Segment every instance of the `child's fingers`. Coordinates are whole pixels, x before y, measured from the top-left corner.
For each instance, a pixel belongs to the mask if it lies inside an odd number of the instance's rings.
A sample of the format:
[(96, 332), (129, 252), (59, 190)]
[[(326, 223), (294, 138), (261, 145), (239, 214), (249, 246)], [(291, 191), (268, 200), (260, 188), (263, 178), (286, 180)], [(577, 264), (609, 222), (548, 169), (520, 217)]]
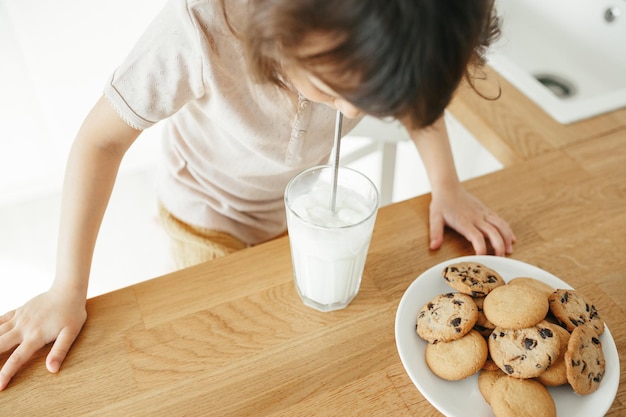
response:
[(0, 336), (0, 353), (6, 352), (10, 350), (20, 343), (19, 335), (16, 332), (8, 331)]
[(432, 251), (438, 249), (441, 245), (443, 241), (444, 229), (445, 225), (445, 221), (443, 217), (440, 213), (435, 214), (431, 212), (429, 225), (430, 242), (429, 247)]
[(22, 341), (9, 357), (0, 371), (0, 391), (4, 390), (12, 378), (23, 365), (32, 357), (34, 353), (42, 347), (38, 344), (32, 341)]
[[(1, 324), (0, 325), (0, 336), (2, 336), (10, 332), (14, 327), (14, 323), (10, 321), (8, 321)], [(1, 350), (0, 350), (1, 353), (3, 351)]]
[(478, 226), (481, 231), (489, 240), (494, 250), (496, 256), (505, 256), (506, 252), (506, 244), (499, 230), (493, 225), (487, 221)]
[(15, 313), (15, 311), (10, 311), (0, 316), (0, 325), (6, 323), (12, 319)]
[(513, 253), (513, 244), (515, 243), (516, 239), (512, 229), (508, 223), (500, 217), (494, 214), (491, 214), (485, 217), (486, 220), (497, 228), (504, 241), (506, 253)]
[(49, 372), (55, 373), (58, 372), (72, 345), (81, 330), (74, 331), (67, 328), (62, 329), (52, 347), (50, 352), (47, 357), (46, 362), (46, 366)]
[(476, 255), (487, 255), (487, 246), (485, 241), (485, 237), (482, 231), (477, 228), (472, 226), (469, 231), (463, 231), (459, 230), (459, 233), (463, 234), (466, 239), (471, 243)]

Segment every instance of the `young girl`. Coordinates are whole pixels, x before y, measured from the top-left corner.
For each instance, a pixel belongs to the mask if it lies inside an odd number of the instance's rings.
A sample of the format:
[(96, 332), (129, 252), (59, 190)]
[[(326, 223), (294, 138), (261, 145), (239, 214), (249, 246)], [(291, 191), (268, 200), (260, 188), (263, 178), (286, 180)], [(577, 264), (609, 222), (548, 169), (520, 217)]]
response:
[(498, 31), (490, 0), (170, 0), (105, 86), (103, 97), (95, 104), (78, 133), (68, 159), (62, 205), (56, 274), (50, 289), (0, 319), (0, 353), (15, 348), (0, 371), (0, 390), (5, 388), (18, 369), (46, 344), (55, 341), (45, 362), (49, 372), (57, 372), (86, 320), (85, 303), (94, 244), (122, 157), (143, 130), (167, 118), (163, 148), (165, 162), (157, 184), (163, 224), (171, 236), (175, 259), (180, 268), (269, 240), (285, 232), (283, 193), (287, 181), (303, 169), (327, 162), (332, 146), (335, 111), (340, 110), (346, 117), (344, 134), (365, 114), (399, 119), (405, 125), (425, 163), (432, 189), (430, 216), (431, 250), (442, 244), (444, 225), (451, 226), (471, 242), (477, 255), (487, 253), (487, 239), (498, 256), (511, 252), (515, 238), (508, 224), (463, 189), (456, 175), (442, 115), (463, 76), (481, 62), (481, 54)]

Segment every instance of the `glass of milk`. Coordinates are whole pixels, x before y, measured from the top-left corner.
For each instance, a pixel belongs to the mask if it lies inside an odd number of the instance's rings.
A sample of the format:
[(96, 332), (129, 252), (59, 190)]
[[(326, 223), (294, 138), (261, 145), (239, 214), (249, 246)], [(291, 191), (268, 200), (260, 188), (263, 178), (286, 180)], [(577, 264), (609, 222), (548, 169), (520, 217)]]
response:
[(293, 178), (286, 187), (285, 194), (287, 221), (296, 289), (305, 305), (324, 311), (341, 309), (347, 306), (358, 293), (367, 254), (379, 205), (378, 191), (372, 181), (363, 174), (348, 167), (339, 167), (337, 179), (337, 190), (335, 210), (331, 210), (331, 195), (333, 166), (317, 166), (304, 171)]

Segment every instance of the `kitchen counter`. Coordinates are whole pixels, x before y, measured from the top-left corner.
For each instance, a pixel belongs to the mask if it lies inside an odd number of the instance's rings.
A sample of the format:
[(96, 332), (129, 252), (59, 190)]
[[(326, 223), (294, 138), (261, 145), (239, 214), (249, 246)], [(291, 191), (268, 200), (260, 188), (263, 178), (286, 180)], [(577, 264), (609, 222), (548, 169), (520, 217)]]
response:
[[(293, 284), (288, 236), (206, 263), (88, 300), (89, 318), (59, 374), (48, 374), (44, 365), (46, 349), (18, 373), (5, 392), (0, 393), (0, 416), (118, 416), (296, 416), (300, 415), (441, 416), (412, 384), (399, 359), (394, 340), (394, 318), (400, 299), (411, 282), (429, 267), (452, 258), (473, 254), (469, 242), (450, 230), (440, 251), (428, 251), (428, 194), (380, 209), (359, 295), (346, 310), (323, 314), (302, 305)], [(512, 258), (533, 264), (558, 276), (585, 294), (598, 308), (613, 335), (622, 365), (619, 391), (607, 417), (626, 416), (626, 256), (626, 110), (558, 129), (523, 100), (514, 108), (505, 87), (501, 100), (474, 106), (474, 98), (457, 99), (451, 111), (475, 133), (482, 131), (492, 151), (505, 162), (505, 169), (466, 182), (467, 188), (510, 222), (518, 238)], [(462, 118), (458, 110), (467, 110)]]
[[(618, 133), (626, 139), (626, 108), (570, 124), (564, 125), (557, 122), (496, 72), (486, 67), (482, 76), (475, 84), (482, 97), (466, 84), (461, 86), (457, 95), (449, 107), (450, 112), (502, 163), (506, 166), (579, 143)], [(498, 97), (495, 101), (483, 97), (490, 98)]]

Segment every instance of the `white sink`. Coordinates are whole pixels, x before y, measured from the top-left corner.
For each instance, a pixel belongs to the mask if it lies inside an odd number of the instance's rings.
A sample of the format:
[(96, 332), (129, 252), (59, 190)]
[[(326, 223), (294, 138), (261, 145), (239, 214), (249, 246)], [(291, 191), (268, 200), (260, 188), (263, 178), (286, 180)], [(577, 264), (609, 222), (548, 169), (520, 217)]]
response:
[(584, 119), (626, 106), (626, 0), (496, 0), (496, 7), (502, 19), (502, 36), (489, 52), (488, 61), (493, 68), (559, 122), (565, 124)]

